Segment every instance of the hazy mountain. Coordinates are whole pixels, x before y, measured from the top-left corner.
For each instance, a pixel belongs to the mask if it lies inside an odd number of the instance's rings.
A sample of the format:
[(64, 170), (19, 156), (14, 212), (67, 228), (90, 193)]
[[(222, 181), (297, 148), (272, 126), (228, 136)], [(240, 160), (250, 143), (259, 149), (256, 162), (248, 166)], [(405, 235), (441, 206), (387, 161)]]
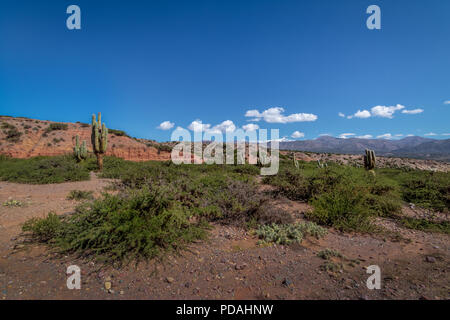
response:
[(313, 140), (280, 142), (279, 147), (285, 150), (293, 150), (328, 153), (362, 154), (365, 149), (373, 149), (378, 155), (393, 156), (400, 156), (420, 158), (439, 159), (450, 159), (450, 139), (444, 140), (438, 140), (414, 136), (405, 138), (398, 140), (374, 139), (369, 139), (349, 138), (345, 139), (328, 136), (323, 136)]

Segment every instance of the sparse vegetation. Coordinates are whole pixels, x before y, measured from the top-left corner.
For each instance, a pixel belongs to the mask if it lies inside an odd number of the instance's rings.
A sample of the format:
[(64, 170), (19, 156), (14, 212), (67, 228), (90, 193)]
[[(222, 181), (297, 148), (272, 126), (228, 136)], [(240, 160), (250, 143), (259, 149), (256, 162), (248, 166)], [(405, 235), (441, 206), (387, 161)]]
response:
[(261, 225), (256, 231), (256, 233), (261, 240), (261, 243), (273, 243), (285, 245), (286, 244), (297, 243), (301, 243), (301, 242), (305, 236), (309, 235), (313, 236), (317, 238), (323, 237), (326, 233), (326, 229), (323, 228), (311, 222), (306, 223), (286, 224), (278, 225), (280, 224)]
[(329, 259), (333, 257), (337, 257), (339, 258), (343, 257), (341, 253), (338, 251), (334, 249), (332, 249), (326, 248), (318, 253), (317, 256), (325, 260), (331, 260)]
[(62, 123), (50, 123), (48, 127), (46, 129), (46, 133), (47, 133), (58, 130), (68, 130), (68, 124)]
[(76, 201), (85, 200), (90, 200), (94, 199), (93, 195), (93, 191), (74, 190), (71, 190), (68, 196), (67, 197), (68, 200), (78, 200)]
[(401, 224), (406, 227), (412, 229), (419, 230), (427, 232), (436, 232), (441, 233), (450, 234), (450, 223), (447, 221), (435, 222), (424, 219), (417, 219), (408, 217), (404, 217), (400, 219)]
[(9, 199), (3, 203), (3, 206), (8, 207), (22, 207), (26, 204), (24, 202), (17, 200), (11, 199)]
[(1, 126), (5, 135), (5, 140), (9, 142), (16, 143), (20, 141), (20, 137), (21, 137), (23, 133), (19, 131), (18, 131), (17, 127), (7, 122), (3, 122)]
[(118, 136), (122, 136), (129, 137), (129, 136), (125, 131), (113, 129), (108, 129), (108, 132), (111, 134)]

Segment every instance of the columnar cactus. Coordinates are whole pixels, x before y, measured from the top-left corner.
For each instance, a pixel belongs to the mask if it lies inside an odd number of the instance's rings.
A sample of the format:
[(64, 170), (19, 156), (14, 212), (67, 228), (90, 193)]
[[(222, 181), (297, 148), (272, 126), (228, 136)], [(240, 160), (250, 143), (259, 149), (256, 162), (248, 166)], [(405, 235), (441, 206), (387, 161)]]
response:
[(95, 113), (92, 116), (92, 127), (91, 140), (93, 148), (93, 151), (97, 158), (97, 162), (99, 170), (103, 170), (103, 156), (106, 151), (107, 147), (107, 142), (108, 130), (105, 125), (101, 123), (101, 113), (98, 113), (98, 121), (96, 121)]
[(81, 147), (79, 143), (79, 137), (80, 136), (76, 135), (76, 144), (74, 148), (74, 155), (78, 162), (79, 162), (86, 159), (87, 157), (87, 152), (86, 141), (83, 141), (81, 145)]
[(364, 161), (364, 166), (366, 170), (372, 170), (375, 168), (376, 162), (375, 152), (372, 150), (367, 149), (365, 150)]
[(299, 169), (299, 163), (297, 159), (296, 158), (295, 152), (293, 155), (293, 159), (295, 167), (298, 169)]

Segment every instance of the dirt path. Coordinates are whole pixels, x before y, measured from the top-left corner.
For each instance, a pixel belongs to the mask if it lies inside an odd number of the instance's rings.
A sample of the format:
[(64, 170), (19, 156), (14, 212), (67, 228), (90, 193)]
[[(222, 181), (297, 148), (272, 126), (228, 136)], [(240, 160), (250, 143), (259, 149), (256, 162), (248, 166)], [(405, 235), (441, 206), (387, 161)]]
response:
[[(0, 182), (0, 203), (10, 198), (27, 202), (27, 206), (20, 208), (0, 207), (0, 299), (240, 299), (450, 299), (449, 236), (440, 234), (432, 234), (404, 229), (396, 225), (394, 221), (382, 220), (383, 225), (397, 233), (398, 237), (390, 237), (344, 234), (332, 230), (321, 240), (307, 239), (300, 245), (258, 247), (256, 238), (239, 228), (217, 225), (211, 230), (209, 240), (192, 244), (189, 249), (176, 255), (169, 255), (162, 261), (154, 261), (117, 269), (70, 256), (63, 256), (52, 253), (43, 246), (20, 246), (20, 225), (31, 217), (40, 217), (52, 210), (59, 214), (67, 213), (74, 209), (76, 202), (65, 200), (70, 190), (94, 190), (98, 194), (109, 182), (93, 176), (91, 181), (48, 185), (28, 185)], [(346, 258), (334, 258), (332, 262), (343, 265), (335, 272), (322, 271), (321, 266), (326, 262), (316, 254), (326, 248), (337, 249)], [(310, 209), (307, 204), (294, 202), (286, 199), (277, 199), (274, 205), (291, 213), (299, 220), (303, 220), (303, 212)], [(381, 267), (382, 281), (382, 290), (369, 290), (366, 286), (367, 274), (365, 268), (370, 265), (377, 265)], [(66, 267), (75, 264), (81, 268), (82, 280), (81, 290), (69, 290), (66, 286)], [(111, 290), (106, 290), (104, 285), (107, 280), (113, 284)]]

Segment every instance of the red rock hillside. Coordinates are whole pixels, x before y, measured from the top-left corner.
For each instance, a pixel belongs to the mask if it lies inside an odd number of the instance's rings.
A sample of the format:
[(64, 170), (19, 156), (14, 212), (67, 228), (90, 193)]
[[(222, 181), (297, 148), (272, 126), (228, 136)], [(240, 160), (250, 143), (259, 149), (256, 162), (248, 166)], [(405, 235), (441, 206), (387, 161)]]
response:
[[(79, 135), (81, 141), (86, 140), (89, 151), (92, 151), (90, 135), (91, 133), (91, 125), (80, 123), (62, 123), (62, 129), (58, 129), (58, 125), (53, 125), (53, 131), (50, 124), (56, 124), (56, 122), (4, 116), (0, 116), (0, 154), (6, 155), (17, 158), (27, 158), (37, 156), (52, 156), (72, 153), (75, 142), (75, 136)], [(163, 145), (151, 140), (139, 139), (135, 139), (119, 133), (109, 133), (108, 138), (108, 147), (107, 154), (129, 160), (136, 161), (159, 160), (170, 160), (170, 152), (166, 150), (160, 150)]]

